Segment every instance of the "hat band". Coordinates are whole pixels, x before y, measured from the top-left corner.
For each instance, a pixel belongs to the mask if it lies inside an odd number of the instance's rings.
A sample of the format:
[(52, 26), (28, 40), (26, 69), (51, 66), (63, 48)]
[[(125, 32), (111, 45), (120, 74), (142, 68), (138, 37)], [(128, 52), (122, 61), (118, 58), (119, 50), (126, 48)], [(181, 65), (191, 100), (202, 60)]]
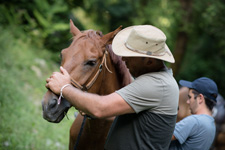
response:
[[(138, 53), (147, 55), (152, 56), (162, 56), (166, 54), (164, 53), (169, 53), (167, 54), (172, 55), (167, 51), (165, 51), (158, 54), (154, 52), (140, 50), (134, 49), (128, 45), (129, 44), (125, 42), (126, 49), (127, 47), (128, 49)], [(159, 51), (158, 49), (156, 52)]]

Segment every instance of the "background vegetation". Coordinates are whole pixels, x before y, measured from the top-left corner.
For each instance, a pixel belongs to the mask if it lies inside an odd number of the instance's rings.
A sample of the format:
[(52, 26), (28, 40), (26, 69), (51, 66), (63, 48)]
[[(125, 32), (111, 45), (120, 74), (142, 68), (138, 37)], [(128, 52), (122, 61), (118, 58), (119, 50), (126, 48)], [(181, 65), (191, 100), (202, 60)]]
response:
[(221, 0), (175, 0), (171, 1), (165, 0), (91, 0), (33, 0), (29, 1), (25, 0), (11, 0), (7, 1), (0, 1), (0, 90), (0, 149), (4, 150), (13, 149), (20, 150), (67, 149), (68, 141), (69, 128), (74, 118), (74, 109), (71, 109), (68, 113), (70, 120), (64, 119), (60, 124), (53, 124), (46, 121), (42, 118), (41, 100), (46, 90), (44, 86), (46, 78), (54, 71), (58, 70), (59, 64), (59, 54), (62, 48), (66, 47), (70, 44), (69, 23), (69, 19), (72, 19), (77, 27), (82, 30), (89, 29), (100, 30), (105, 34), (115, 29), (122, 24), (124, 27), (141, 24), (149, 24), (159, 27), (167, 36), (167, 43), (175, 57), (176, 63), (167, 65), (173, 68), (175, 78), (179, 81), (180, 79), (193, 80), (201, 76), (209, 77), (213, 79), (217, 82), (221, 95), (225, 96), (225, 66), (225, 56), (225, 2)]

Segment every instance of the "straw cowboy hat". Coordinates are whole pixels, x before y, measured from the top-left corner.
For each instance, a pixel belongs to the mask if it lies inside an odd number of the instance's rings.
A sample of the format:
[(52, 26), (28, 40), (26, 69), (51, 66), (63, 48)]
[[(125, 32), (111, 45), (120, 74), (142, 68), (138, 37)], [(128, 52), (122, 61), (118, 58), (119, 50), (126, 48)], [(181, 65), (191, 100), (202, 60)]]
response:
[(134, 26), (128, 27), (122, 30), (117, 34), (113, 40), (112, 45), (112, 49), (115, 54), (120, 56), (127, 57), (147, 57), (154, 58), (166, 61), (171, 63), (175, 62), (174, 58), (171, 52), (165, 42), (166, 42), (166, 37), (164, 33), (159, 29), (153, 26), (149, 25), (136, 25), (138, 26)]

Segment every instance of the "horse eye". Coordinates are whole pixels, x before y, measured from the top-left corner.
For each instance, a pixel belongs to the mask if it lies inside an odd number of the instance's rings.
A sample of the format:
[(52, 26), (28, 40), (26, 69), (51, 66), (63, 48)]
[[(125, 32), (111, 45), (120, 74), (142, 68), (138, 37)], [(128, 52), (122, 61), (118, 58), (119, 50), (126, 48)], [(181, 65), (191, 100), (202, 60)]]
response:
[(94, 66), (96, 65), (96, 61), (94, 60), (90, 60), (88, 61), (87, 61), (85, 65)]

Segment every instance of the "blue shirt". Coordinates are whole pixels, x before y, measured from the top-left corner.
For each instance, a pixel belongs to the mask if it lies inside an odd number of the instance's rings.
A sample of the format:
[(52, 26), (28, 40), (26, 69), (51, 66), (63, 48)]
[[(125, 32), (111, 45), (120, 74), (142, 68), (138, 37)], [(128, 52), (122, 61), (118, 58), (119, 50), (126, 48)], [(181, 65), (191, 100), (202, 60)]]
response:
[(174, 136), (175, 136), (177, 140), (171, 142), (169, 150), (206, 150), (210, 149), (211, 145), (212, 144), (215, 137), (216, 128), (215, 127), (214, 118), (208, 115), (207, 115), (201, 114), (203, 115), (192, 115), (185, 118), (176, 124), (174, 132)]

